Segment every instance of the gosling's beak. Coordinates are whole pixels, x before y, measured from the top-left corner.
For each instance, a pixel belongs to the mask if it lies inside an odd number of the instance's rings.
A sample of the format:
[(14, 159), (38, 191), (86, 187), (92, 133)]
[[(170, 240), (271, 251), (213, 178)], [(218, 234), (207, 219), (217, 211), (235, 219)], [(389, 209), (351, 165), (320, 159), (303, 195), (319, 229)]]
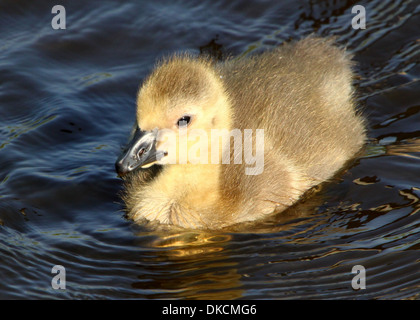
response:
[(158, 154), (156, 151), (156, 145), (157, 129), (150, 131), (142, 131), (138, 128), (137, 128), (133, 137), (126, 149), (120, 156), (117, 161), (115, 165), (117, 173), (121, 176), (125, 174), (134, 170), (139, 167), (151, 166), (155, 162), (159, 160)]

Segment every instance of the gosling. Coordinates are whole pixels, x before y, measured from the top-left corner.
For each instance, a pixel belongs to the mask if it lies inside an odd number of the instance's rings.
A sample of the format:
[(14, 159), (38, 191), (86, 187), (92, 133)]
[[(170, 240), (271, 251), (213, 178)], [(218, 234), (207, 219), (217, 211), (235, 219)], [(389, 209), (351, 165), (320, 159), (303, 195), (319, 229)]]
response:
[[(351, 56), (333, 44), (333, 40), (311, 37), (292, 43), (285, 44), (271, 51), (244, 58), (229, 59), (223, 62), (216, 62), (206, 58), (194, 58), (188, 55), (176, 55), (163, 60), (145, 80), (138, 93), (136, 121), (129, 145), (116, 162), (116, 170), (124, 179), (125, 190), (122, 196), (126, 206), (127, 216), (139, 224), (149, 221), (189, 228), (216, 229), (239, 223), (261, 219), (271, 214), (280, 213), (297, 202), (307, 190), (329, 179), (359, 152), (366, 139), (365, 121), (355, 107), (352, 85)], [(207, 163), (182, 160), (181, 144), (182, 136), (198, 129), (210, 136), (216, 129), (226, 133), (217, 144), (218, 150), (209, 150), (215, 144), (208, 141), (208, 152), (200, 151), (200, 159), (208, 159)], [(245, 153), (236, 154), (229, 135), (235, 129), (251, 129), (253, 141), (252, 152), (263, 150), (264, 167), (262, 171), (245, 174), (250, 165), (240, 159)], [(189, 153), (197, 149), (197, 139), (188, 139), (185, 148)], [(263, 129), (263, 141), (258, 142), (257, 129)], [(214, 153), (219, 161), (214, 161)]]

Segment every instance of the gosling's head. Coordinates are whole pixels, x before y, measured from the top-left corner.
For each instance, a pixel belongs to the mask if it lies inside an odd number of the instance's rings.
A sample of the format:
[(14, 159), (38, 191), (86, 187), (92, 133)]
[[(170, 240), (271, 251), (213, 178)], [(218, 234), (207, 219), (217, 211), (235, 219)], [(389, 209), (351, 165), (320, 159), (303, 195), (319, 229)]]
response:
[[(189, 132), (194, 129), (199, 129), (210, 137), (211, 129), (230, 129), (231, 113), (227, 97), (220, 77), (211, 61), (200, 59), (194, 59), (188, 56), (176, 56), (161, 62), (144, 82), (139, 91), (137, 101), (136, 124), (127, 150), (121, 155), (116, 164), (117, 173), (124, 174), (140, 167), (146, 168), (154, 164), (185, 163), (180, 144), (180, 136)], [(186, 147), (188, 153), (195, 142), (188, 140)]]

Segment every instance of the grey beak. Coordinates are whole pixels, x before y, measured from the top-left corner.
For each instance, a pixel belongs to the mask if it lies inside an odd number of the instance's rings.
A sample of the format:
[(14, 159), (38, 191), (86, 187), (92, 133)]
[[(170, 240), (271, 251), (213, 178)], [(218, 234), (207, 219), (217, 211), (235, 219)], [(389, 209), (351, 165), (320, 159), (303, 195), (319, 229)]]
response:
[(137, 128), (132, 139), (124, 152), (120, 156), (115, 164), (116, 170), (119, 175), (123, 175), (134, 170), (139, 167), (158, 161), (158, 155), (156, 151), (156, 145), (157, 129), (150, 131), (142, 131), (138, 128)]

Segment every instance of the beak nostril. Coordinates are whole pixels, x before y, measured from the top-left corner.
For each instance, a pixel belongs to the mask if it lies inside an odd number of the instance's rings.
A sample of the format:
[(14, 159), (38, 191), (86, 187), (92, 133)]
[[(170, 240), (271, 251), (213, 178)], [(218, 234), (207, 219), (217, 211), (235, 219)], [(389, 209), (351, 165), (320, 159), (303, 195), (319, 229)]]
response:
[(141, 148), (138, 154), (139, 159), (144, 153), (145, 151), (145, 148)]
[(144, 167), (153, 165), (156, 161), (155, 138), (153, 132), (146, 131), (142, 131), (138, 129), (132, 139), (128, 146), (123, 153), (119, 158), (116, 163), (116, 169), (118, 173), (127, 173), (133, 171), (139, 167), (143, 168)]

